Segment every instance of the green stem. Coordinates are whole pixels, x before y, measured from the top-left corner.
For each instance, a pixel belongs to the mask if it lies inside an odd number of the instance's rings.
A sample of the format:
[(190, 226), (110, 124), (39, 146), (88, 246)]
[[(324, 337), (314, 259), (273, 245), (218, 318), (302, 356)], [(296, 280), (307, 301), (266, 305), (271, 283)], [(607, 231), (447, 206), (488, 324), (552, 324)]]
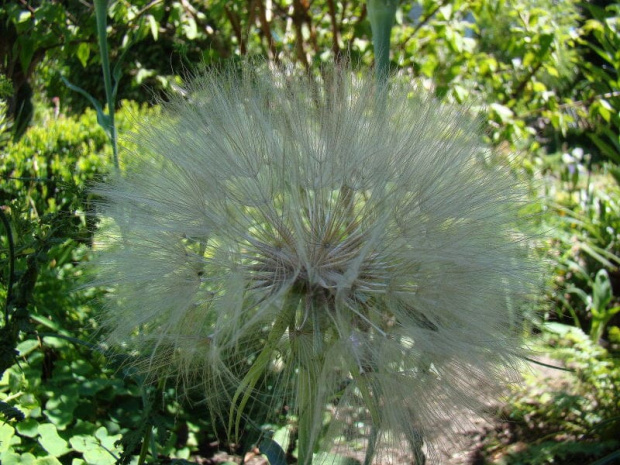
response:
[(146, 430), (143, 440), (138, 460), (137, 465), (144, 465), (146, 458), (149, 448), (151, 440), (152, 430), (152, 426), (148, 426)]
[(312, 433), (314, 425), (314, 412), (313, 410), (314, 404), (311, 400), (315, 397), (316, 385), (316, 378), (308, 368), (301, 366), (299, 368), (297, 387), (297, 401), (299, 405), (299, 426), (297, 440), (297, 456), (299, 465), (310, 465), (312, 462)]
[(590, 332), (590, 337), (592, 341), (596, 344), (598, 344), (603, 335), (605, 327), (609, 319), (603, 318), (593, 318), (591, 327)]
[(299, 293), (291, 291), (285, 300), (282, 310), (278, 315), (268, 336), (265, 346), (258, 356), (249, 370), (239, 385), (233, 397), (229, 414), (228, 433), (231, 437), (234, 423), (235, 439), (239, 439), (239, 430), (244, 409), (252, 394), (253, 389), (266, 369), (271, 359), (273, 352), (285, 331), (293, 319), (301, 297)]
[[(297, 330), (299, 337), (307, 341), (295, 341), (296, 338), (291, 338), (294, 359), (298, 363), (297, 390), (298, 434), (297, 440), (299, 465), (311, 465), (322, 426), (322, 415), (324, 404), (321, 389), (320, 375), (325, 364), (324, 331), (321, 324), (321, 316), (324, 311), (334, 312), (333, 304), (327, 303), (327, 308), (313, 299), (308, 299), (304, 314), (304, 321)], [(311, 350), (305, 345), (311, 341)], [(307, 338), (310, 332), (312, 338)]]
[(375, 454), (378, 437), (378, 427), (373, 421), (373, 425), (372, 423), (368, 442), (368, 446), (366, 452), (364, 461), (364, 465), (371, 465)]
[(373, 45), (375, 56), (375, 68), (376, 78), (380, 89), (383, 90), (387, 87), (387, 80), (389, 73), (389, 61), (390, 41), (391, 31), (394, 23), (398, 2), (397, 0), (368, 0), (367, 4), (368, 8), (368, 14), (371, 26)]
[(9, 253), (8, 261), (9, 263), (9, 271), (6, 295), (6, 301), (4, 315), (4, 324), (6, 328), (9, 323), (10, 306), (13, 300), (12, 291), (15, 273), (14, 271), (15, 259), (15, 250), (10, 221), (2, 209), (0, 209), (0, 219), (5, 229), (7, 238)]
[(119, 170), (118, 149), (116, 128), (114, 119), (115, 103), (115, 98), (113, 90), (107, 42), (107, 16), (108, 0), (94, 0), (98, 41), (100, 52), (104, 82), (108, 111), (109, 122), (107, 130), (112, 144), (115, 169)]

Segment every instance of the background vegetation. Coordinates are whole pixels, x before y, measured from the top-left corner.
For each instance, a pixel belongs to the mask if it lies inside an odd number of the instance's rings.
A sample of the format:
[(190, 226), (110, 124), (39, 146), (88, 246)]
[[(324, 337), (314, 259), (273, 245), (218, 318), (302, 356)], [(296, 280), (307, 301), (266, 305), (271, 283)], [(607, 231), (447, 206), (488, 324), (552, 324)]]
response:
[[(494, 428), (487, 427), (476, 450), (480, 463), (533, 464), (619, 463), (620, 457), (620, 199), (620, 4), (600, 1), (548, 0), (420, 0), (401, 2), (392, 36), (391, 68), (403, 78), (418, 82), (442, 99), (465, 104), (482, 115), (489, 141), (502, 153), (516, 153), (515, 172), (529, 181), (545, 238), (539, 248), (540, 258), (552, 264), (546, 292), (525, 329), (538, 349), (569, 370), (547, 382), (532, 374), (524, 387), (513, 391)], [(174, 391), (144, 386), (138, 376), (123, 369), (122, 360), (105, 359), (95, 342), (97, 290), (76, 289), (81, 263), (89, 258), (94, 224), (89, 212), (88, 182), (104, 178), (112, 168), (112, 149), (87, 99), (63, 83), (63, 76), (103, 102), (105, 97), (93, 4), (85, 0), (4, 0), (0, 2), (0, 237), (0, 298), (4, 304), (0, 334), (0, 463), (5, 464), (48, 464), (181, 463), (214, 457), (218, 450), (239, 454), (250, 449), (257, 436), (248, 435), (247, 443), (235, 446), (216, 442), (217, 428), (200, 409), (175, 400)], [(150, 106), (156, 96), (177, 89), (182, 74), (199, 63), (208, 66), (253, 55), (309, 69), (345, 59), (370, 67), (373, 59), (367, 10), (363, 1), (257, 0), (111, 0), (108, 11), (108, 41), (116, 78), (120, 79), (116, 120), (119, 132), (130, 130), (133, 120), (158, 109)], [(280, 441), (294, 433), (294, 422), (284, 420), (280, 425), (264, 425)]]

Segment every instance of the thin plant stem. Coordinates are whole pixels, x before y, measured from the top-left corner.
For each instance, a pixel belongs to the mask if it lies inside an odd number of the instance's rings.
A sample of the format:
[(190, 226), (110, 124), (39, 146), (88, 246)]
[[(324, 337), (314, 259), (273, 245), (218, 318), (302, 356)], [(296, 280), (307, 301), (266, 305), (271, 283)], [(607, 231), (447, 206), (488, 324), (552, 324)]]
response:
[(115, 105), (115, 97), (113, 89), (107, 42), (107, 16), (108, 0), (96, 0), (94, 1), (98, 41), (100, 52), (108, 112), (109, 122), (107, 130), (112, 144), (115, 170), (120, 170), (119, 164), (118, 153), (117, 135), (114, 117)]
[(298, 372), (298, 394), (297, 392), (299, 406), (298, 435), (298, 461), (299, 465), (309, 465), (312, 463), (314, 431), (315, 411), (316, 406), (314, 402), (316, 398), (317, 380), (312, 368), (301, 365)]
[(297, 292), (292, 292), (286, 297), (284, 305), (284, 311), (280, 313), (269, 334), (264, 348), (258, 356), (250, 369), (239, 385), (232, 400), (229, 418), (228, 431), (230, 436), (234, 428), (235, 437), (239, 439), (240, 424), (245, 406), (252, 395), (252, 391), (269, 364), (270, 359), (280, 339), (285, 332), (295, 314), (297, 308), (301, 297)]
[(8, 243), (9, 253), (9, 270), (6, 299), (4, 320), (5, 322), (5, 326), (7, 326), (9, 322), (9, 306), (12, 300), (12, 291), (14, 279), (14, 273), (15, 251), (10, 221), (2, 209), (0, 209), (0, 221), (2, 222), (5, 229)]
[(364, 460), (364, 465), (371, 465), (375, 453), (376, 445), (378, 437), (378, 427), (373, 423), (371, 426), (367, 449)]
[(375, 57), (375, 72), (379, 90), (382, 91), (386, 89), (389, 72), (389, 63), (390, 41), (391, 32), (394, 22), (398, 4), (397, 0), (368, 0), (367, 4), (368, 8), (368, 14), (371, 26), (373, 45)]
[(143, 465), (145, 462), (147, 454), (149, 449), (151, 436), (152, 434), (152, 427), (148, 427), (146, 430), (144, 438), (142, 444), (137, 464), (139, 465)]

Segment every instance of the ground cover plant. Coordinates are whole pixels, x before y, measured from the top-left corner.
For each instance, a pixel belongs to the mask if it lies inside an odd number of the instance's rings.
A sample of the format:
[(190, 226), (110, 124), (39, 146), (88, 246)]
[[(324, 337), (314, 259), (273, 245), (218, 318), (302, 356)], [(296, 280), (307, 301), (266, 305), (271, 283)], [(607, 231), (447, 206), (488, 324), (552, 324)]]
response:
[[(107, 287), (79, 287), (85, 264), (92, 260), (93, 234), (101, 225), (89, 213), (96, 198), (92, 184), (111, 179), (114, 168), (109, 125), (104, 131), (109, 101), (116, 107), (115, 128), (125, 134), (159, 111), (157, 106), (141, 106), (166, 90), (182, 101), (182, 78), (176, 73), (195, 64), (238, 63), (256, 56), (282, 67), (291, 64), (319, 76), (327, 63), (349, 61), (366, 71), (373, 65), (371, 12), (384, 2), (272, 2), (112, 1), (107, 6), (106, 36), (111, 62), (108, 90), (101, 76), (101, 57), (93, 4), (86, 2), (25, 1), (0, 3), (0, 95), (2, 99), (0, 126), (1, 215), (0, 296), (4, 304), (0, 346), (0, 461), (7, 464), (200, 463), (267, 459), (272, 463), (295, 462), (299, 457), (298, 444), (313, 442), (299, 430), (311, 422), (320, 436), (339, 420), (333, 408), (310, 422), (290, 403), (277, 413), (257, 407), (250, 416), (234, 416), (237, 428), (247, 433), (238, 441), (228, 441), (229, 423), (210, 416), (197, 395), (180, 398), (175, 383), (155, 383), (127, 359), (136, 353), (109, 350), (101, 341), (101, 306)], [(549, 265), (548, 282), (521, 327), (536, 355), (549, 352), (554, 358), (545, 361), (567, 369), (549, 381), (532, 374), (509, 395), (494, 424), (481, 427), (471, 451), (456, 462), (451, 451), (426, 456), (427, 462), (476, 463), (612, 463), (618, 459), (618, 352), (620, 344), (618, 286), (619, 171), (618, 4), (546, 0), (385, 2), (394, 13), (389, 63), (393, 80), (406, 81), (480, 119), (487, 140), (529, 189), (530, 211), (540, 228), (535, 243), (539, 259)], [(364, 462), (368, 441), (362, 388), (359, 406), (342, 417), (342, 445), (329, 460), (342, 463)], [(75, 84), (104, 104), (97, 113)], [(395, 455), (397, 463), (416, 463), (414, 443), (410, 454)], [(245, 402), (245, 392), (232, 390), (228, 401)], [(255, 405), (271, 406), (268, 394)], [(118, 96), (110, 95), (116, 80)]]

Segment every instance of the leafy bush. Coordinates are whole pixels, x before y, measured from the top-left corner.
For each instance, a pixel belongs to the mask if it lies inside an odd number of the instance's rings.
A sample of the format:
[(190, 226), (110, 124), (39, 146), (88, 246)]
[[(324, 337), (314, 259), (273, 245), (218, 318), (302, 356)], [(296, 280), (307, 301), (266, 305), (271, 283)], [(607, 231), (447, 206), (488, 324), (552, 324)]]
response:
[[(83, 116), (74, 118), (48, 116), (45, 127), (33, 127), (19, 143), (9, 144), (1, 156), (4, 182), (2, 191), (3, 211), (10, 220), (15, 252), (9, 253), (8, 234), (3, 230), (0, 260), (2, 289), (1, 297), (7, 300), (6, 312), (10, 318), (2, 327), (2, 367), (4, 372), (0, 381), (0, 407), (5, 421), (0, 427), (0, 463), (8, 465), (22, 463), (51, 464), (113, 464), (120, 458), (126, 463), (139, 452), (143, 437), (121, 436), (126, 431), (149, 433), (154, 424), (158, 427), (156, 438), (162, 454), (188, 458), (190, 444), (207, 443), (215, 438), (206, 436), (212, 429), (198, 419), (188, 420), (187, 408), (182, 409), (166, 389), (160, 395), (169, 396), (164, 404), (157, 403), (161, 398), (142, 386), (139, 378), (121, 370), (100, 355), (101, 349), (89, 342), (97, 330), (97, 323), (89, 306), (97, 296), (97, 290), (75, 289), (80, 275), (79, 263), (87, 258), (92, 227), (87, 214), (89, 195), (84, 191), (91, 179), (104, 176), (109, 166), (110, 152), (106, 146), (106, 136), (97, 124), (94, 112), (88, 110)], [(121, 129), (130, 128), (132, 119), (147, 113), (135, 104), (125, 103), (118, 116)], [(17, 354), (13, 355), (11, 339), (18, 341)], [(9, 272), (11, 260), (16, 266), (12, 277)]]

